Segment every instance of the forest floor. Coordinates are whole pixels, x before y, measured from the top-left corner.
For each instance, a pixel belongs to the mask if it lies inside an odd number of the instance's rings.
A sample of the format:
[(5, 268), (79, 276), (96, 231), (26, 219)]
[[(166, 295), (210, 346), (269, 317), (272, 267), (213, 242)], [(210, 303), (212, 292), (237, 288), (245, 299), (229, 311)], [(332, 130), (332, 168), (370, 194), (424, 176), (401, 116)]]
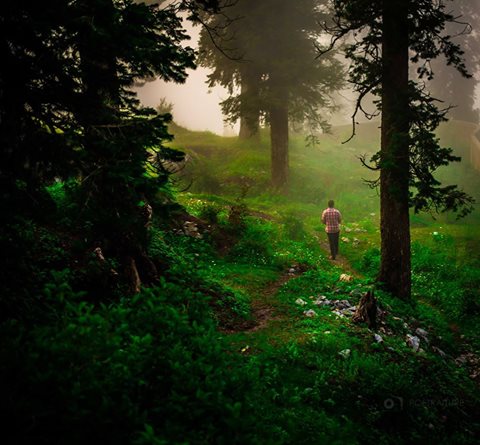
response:
[[(201, 144), (211, 149), (212, 155), (191, 165), (184, 180), (196, 180), (191, 192), (180, 195), (181, 203), (191, 213), (229, 234), (224, 243), (228, 248), (219, 249), (206, 259), (205, 276), (218, 280), (234, 292), (244, 311), (220, 324), (221, 336), (235, 357), (240, 355), (249, 370), (258, 365), (262, 389), (256, 389), (258, 406), (266, 405), (261, 417), (288, 443), (383, 443), (388, 444), (439, 443), (477, 443), (474, 438), (480, 428), (480, 409), (478, 357), (480, 350), (478, 288), (480, 282), (478, 248), (478, 214), (458, 224), (449, 215), (433, 221), (429, 216), (412, 214), (412, 301), (404, 302), (375, 287), (375, 278), (380, 262), (380, 241), (378, 196), (360, 183), (366, 174), (359, 164), (357, 155), (371, 151), (375, 145), (369, 138), (357, 139), (351, 146), (337, 145), (328, 140), (315, 149), (306, 146), (302, 138), (293, 138), (291, 149), (291, 192), (287, 197), (268, 194), (269, 151), (267, 139), (255, 145), (213, 135), (182, 132), (176, 142), (181, 149)], [(329, 260), (328, 243), (319, 217), (323, 203), (332, 195), (345, 216), (339, 255), (335, 261)], [(372, 328), (352, 322), (352, 309), (366, 291), (374, 288), (380, 310), (377, 327)], [(443, 172), (447, 184), (461, 178), (466, 191), (477, 190), (478, 177), (463, 165)], [(245, 212), (243, 224), (234, 225), (239, 210)], [(251, 184), (247, 194), (239, 192), (239, 184)], [(201, 255), (206, 250), (192, 245), (192, 251)], [(353, 278), (345, 282), (340, 279), (343, 273)]]
[[(235, 327), (221, 331), (227, 334), (243, 333), (248, 334), (260, 334), (268, 329), (268, 336), (276, 338), (283, 338), (286, 343), (292, 338), (292, 324), (290, 319), (291, 315), (288, 310), (288, 305), (278, 297), (278, 292), (291, 280), (299, 277), (306, 271), (300, 266), (294, 265), (285, 271), (275, 280), (269, 283), (261, 290), (253, 296), (250, 302), (251, 306), (251, 316), (248, 320), (238, 323)], [(465, 337), (456, 324), (449, 324), (449, 329), (453, 335), (457, 351), (455, 356), (450, 357), (459, 366), (464, 365), (468, 370), (469, 376), (480, 386), (480, 356), (475, 352), (475, 348)], [(346, 274), (355, 279), (363, 279), (364, 275), (353, 268), (348, 258), (339, 253), (335, 260), (329, 259), (328, 262), (338, 270), (338, 276)], [(320, 240), (319, 245), (324, 252), (327, 259), (329, 252), (329, 246), (327, 240)], [(399, 334), (385, 327), (385, 323), (381, 322), (380, 332), (395, 335)], [(437, 307), (422, 299), (422, 303), (441, 316)], [(299, 339), (303, 336), (301, 329), (297, 331)], [(443, 357), (443, 350), (434, 349)], [(287, 332), (282, 332), (285, 328)]]
[[(251, 318), (243, 322), (238, 323), (235, 327), (221, 331), (225, 333), (233, 333), (237, 332), (252, 333), (266, 329), (273, 320), (277, 329), (281, 329), (282, 321), (286, 321), (288, 314), (286, 310), (285, 303), (279, 300), (277, 295), (280, 289), (291, 280), (298, 277), (305, 272), (305, 269), (297, 265), (292, 265), (294, 266), (285, 271), (275, 280), (267, 284), (262, 290), (252, 297), (251, 303)], [(331, 265), (335, 266), (345, 273), (358, 278), (362, 278), (362, 275), (353, 268), (347, 258), (340, 254), (338, 254), (335, 260), (327, 259)], [(329, 250), (328, 241), (320, 242), (320, 247), (328, 254)]]

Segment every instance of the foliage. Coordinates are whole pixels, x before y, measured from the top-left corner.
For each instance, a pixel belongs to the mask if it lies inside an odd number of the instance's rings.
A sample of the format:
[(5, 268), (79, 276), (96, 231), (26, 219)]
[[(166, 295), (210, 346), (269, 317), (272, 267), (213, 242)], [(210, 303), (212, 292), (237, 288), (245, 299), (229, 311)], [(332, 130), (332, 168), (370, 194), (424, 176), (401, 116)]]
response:
[[(183, 287), (162, 281), (158, 287), (114, 304), (96, 308), (71, 291), (68, 284), (60, 283), (54, 287), (50, 286), (45, 298), (59, 316), (56, 322), (27, 329), (13, 322), (2, 325), (2, 337), (9, 340), (2, 343), (2, 393), (13, 402), (8, 412), (3, 412), (9, 426), (3, 437), (16, 437), (16, 443), (42, 443), (54, 434), (60, 443), (82, 443), (93, 438), (108, 443), (145, 443), (147, 431), (160, 443), (210, 443), (214, 439), (222, 443), (243, 443), (252, 441), (255, 420), (249, 401), (258, 380), (255, 369), (242, 364), (241, 358), (226, 353), (208, 313), (205, 295), (191, 292)], [(14, 430), (15, 425), (28, 425), (32, 418), (42, 418), (28, 429)], [(11, 379), (23, 375), (23, 385), (17, 386)]]
[(413, 245), (413, 275), (416, 292), (447, 312), (455, 319), (459, 319), (480, 314), (479, 293), (480, 275), (478, 265), (478, 260), (467, 260), (461, 263), (451, 259), (455, 241), (451, 238), (437, 233), (433, 237), (434, 245), (427, 247), (417, 243)]
[[(478, 433), (479, 392), (464, 368), (427, 350), (416, 355), (405, 345), (403, 321), (428, 328), (433, 343), (454, 357), (476, 341), (479, 277), (475, 215), (470, 216), (474, 235), (462, 236), (463, 225), (448, 224), (445, 231), (431, 233), (436, 223), (417, 216), (413, 233), (420, 240), (414, 247), (414, 282), (418, 305), (401, 303), (382, 291), (377, 294), (389, 330), (384, 346), (373, 343), (371, 331), (334, 316), (329, 309), (315, 307), (319, 315), (309, 320), (294, 301), (301, 296), (312, 309), (314, 295), (353, 299), (352, 291), (369, 288), (371, 279), (339, 282), (340, 267), (327, 261), (318, 229), (320, 210), (333, 195), (360, 242), (342, 246), (342, 254), (353, 259), (363, 256), (366, 273), (373, 273), (378, 262), (377, 201), (366, 188), (361, 189), (356, 155), (375, 146), (375, 136), (342, 147), (321, 134), (318, 148), (306, 147), (299, 137), (292, 139), (293, 188), (290, 196), (266, 195), (268, 155), (265, 141), (249, 144), (186, 131), (170, 123), (181, 139), (174, 144), (166, 133), (170, 117), (141, 109), (127, 90), (135, 80), (157, 74), (181, 81), (194, 53), (184, 46), (179, 10), (187, 10), (191, 19), (202, 20), (204, 7), (218, 11), (216, 1), (183, 1), (157, 7), (130, 1), (86, 0), (66, 5), (55, 0), (42, 3), (8, 3), (1, 21), (3, 65), (0, 69), (1, 206), (0, 245), (2, 256), (0, 271), (0, 384), (4, 443), (220, 444), (359, 443), (471, 443)], [(210, 166), (206, 182), (197, 187), (216, 196), (176, 192), (167, 181), (170, 174), (159, 161), (180, 161), (183, 156), (172, 148), (183, 143), (205, 163), (192, 166), (193, 173), (201, 178), (204, 165)], [(155, 267), (158, 277), (133, 296), (119, 277), (129, 255)], [(254, 324), (260, 302), (276, 312), (265, 328), (245, 333), (241, 327)], [(178, 198), (199, 220), (200, 237), (186, 235), (180, 228), (189, 214), (171, 199)], [(456, 166), (441, 173), (464, 180), (472, 190), (478, 189), (476, 172)], [(449, 326), (454, 320), (468, 337), (459, 344)], [(338, 355), (339, 349), (352, 349), (349, 361)], [(145, 220), (148, 203), (154, 207), (153, 218)], [(92, 252), (97, 243), (106, 249)]]
[[(328, 127), (324, 114), (326, 110), (333, 107), (330, 97), (331, 92), (341, 86), (340, 63), (331, 55), (325, 56), (324, 60), (316, 60), (314, 52), (315, 45), (323, 31), (317, 26), (326, 16), (326, 6), (324, 1), (300, 0), (294, 6), (287, 3), (267, 2), (260, 3), (248, 0), (240, 0), (227, 9), (225, 16), (215, 16), (208, 21), (210, 28), (204, 28), (201, 33), (200, 46), (200, 64), (213, 69), (209, 77), (209, 86), (222, 85), (228, 89), (230, 97), (222, 102), (223, 111), (230, 121), (235, 121), (244, 115), (246, 109), (255, 110), (260, 110), (268, 122), (268, 113), (273, 105), (280, 100), (273, 78), (280, 78), (283, 87), (287, 89), (291, 122), (303, 123), (307, 121), (312, 130)], [(242, 83), (249, 86), (238, 93), (237, 89)], [(275, 8), (275, 15), (269, 12)]]
[[(435, 74), (430, 63), (432, 59), (444, 56), (448, 65), (452, 65), (463, 77), (471, 77), (466, 68), (462, 50), (452, 37), (444, 32), (446, 25), (450, 23), (459, 27), (461, 33), (464, 25), (447, 9), (447, 1), (433, 2), (427, 0), (419, 2), (411, 0), (408, 4), (408, 19), (410, 26), (408, 30), (409, 60), (411, 65), (416, 68), (417, 78), (411, 81), (407, 91), (410, 107), (408, 116), (409, 128), (409, 184), (411, 188), (409, 204), (417, 211), (458, 211), (460, 218), (471, 212), (474, 200), (456, 186), (440, 187), (440, 182), (432, 175), (441, 166), (461, 159), (452, 155), (452, 149), (441, 147), (434, 131), (442, 121), (446, 121), (447, 109), (440, 109), (435, 98), (431, 97), (425, 86), (425, 82), (434, 78)], [(379, 97), (382, 92), (382, 59), (379, 51), (382, 43), (382, 4), (377, 0), (365, 0), (353, 2), (346, 0), (338, 0), (333, 3), (336, 14), (332, 42), (336, 42), (352, 31), (363, 37), (347, 45), (345, 52), (347, 58), (351, 60), (350, 81), (359, 95), (353, 121), (355, 135), (355, 119), (357, 113), (362, 112), (370, 119), (377, 115), (366, 113), (362, 107), (362, 100), (369, 92)], [(377, 152), (370, 159), (373, 169), (392, 168), (385, 160), (385, 153)], [(382, 105), (380, 100), (375, 100), (379, 111)], [(373, 181), (371, 185), (377, 185), (379, 181)]]
[[(82, 263), (79, 270), (63, 271), (68, 262), (57, 232), (27, 224), (19, 227), (37, 262), (35, 270), (27, 271), (40, 280), (36, 286), (44, 315), (29, 325), (12, 319), (2, 323), (1, 373), (8, 428), (5, 437), (18, 425), (29, 425), (33, 415), (37, 420), (32, 428), (20, 428), (22, 442), (47, 442), (54, 436), (65, 443), (82, 443), (89, 439), (112, 443), (236, 443), (301, 443), (305, 438), (316, 443), (393, 443), (402, 434), (404, 444), (432, 440), (438, 443), (471, 443), (468, 431), (479, 431), (475, 418), (480, 402), (464, 370), (430, 353), (417, 357), (404, 344), (404, 325), (393, 316), (424, 327), (435, 337), (435, 344), (454, 357), (458, 352), (449, 324), (460, 313), (460, 320), (474, 319), (474, 307), (462, 303), (479, 299), (461, 296), (478, 290), (476, 262), (464, 263), (475, 250), (464, 250), (443, 231), (431, 233), (438, 223), (424, 219), (413, 232), (418, 233), (421, 244), (414, 245), (414, 293), (445, 311), (441, 312), (421, 301), (416, 305), (405, 304), (385, 293), (377, 292), (382, 309), (387, 309), (387, 326), (396, 333), (385, 337), (386, 347), (373, 344), (371, 331), (350, 324), (313, 305), (308, 297), (323, 294), (330, 298), (349, 298), (354, 288), (371, 286), (371, 280), (338, 283), (339, 269), (330, 263), (310, 231), (318, 224), (319, 208), (300, 195), (290, 199), (260, 195), (244, 198), (248, 213), (256, 210), (266, 218), (246, 216), (228, 254), (220, 257), (208, 232), (199, 240), (153, 224), (148, 253), (162, 271), (164, 280), (134, 297), (94, 298), (85, 291), (85, 279), (96, 274)], [(249, 317), (250, 304), (291, 265), (308, 271), (293, 277), (278, 291), (278, 313), (288, 315), (259, 333), (222, 334), (217, 327), (234, 330)], [(357, 248), (342, 245), (342, 254), (353, 257), (367, 251), (365, 265), (373, 274), (378, 260), (377, 218), (366, 213), (363, 200), (350, 200), (347, 215), (363, 215), (356, 226), (350, 217), (347, 225), (367, 231), (354, 232), (362, 241)], [(195, 216), (213, 213), (221, 230), (229, 230), (228, 211), (238, 200), (224, 196), (178, 194)], [(320, 314), (314, 319), (306, 319), (294, 301), (301, 296)], [(68, 208), (68, 196), (58, 184), (49, 190), (55, 202)], [(300, 220), (306, 233), (299, 239), (290, 239), (285, 223), (296, 233)], [(312, 173), (323, 184), (329, 165)], [(354, 195), (359, 185), (348, 182), (343, 196)], [(348, 348), (353, 352), (349, 361), (339, 357), (338, 351)], [(441, 265), (453, 265), (452, 256), (461, 254), (458, 265), (449, 269)], [(332, 149), (327, 158), (346, 154)]]

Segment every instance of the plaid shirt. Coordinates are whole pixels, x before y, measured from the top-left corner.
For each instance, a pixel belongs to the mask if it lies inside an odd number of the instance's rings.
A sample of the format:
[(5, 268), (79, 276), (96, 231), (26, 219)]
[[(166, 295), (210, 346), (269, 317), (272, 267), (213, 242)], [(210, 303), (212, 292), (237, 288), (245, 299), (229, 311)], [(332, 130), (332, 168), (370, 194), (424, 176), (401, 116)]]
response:
[(328, 208), (323, 211), (322, 216), (322, 222), (327, 225), (325, 231), (328, 233), (336, 233), (340, 231), (339, 225), (341, 222), (341, 218), (342, 218), (341, 214), (337, 209), (333, 208)]

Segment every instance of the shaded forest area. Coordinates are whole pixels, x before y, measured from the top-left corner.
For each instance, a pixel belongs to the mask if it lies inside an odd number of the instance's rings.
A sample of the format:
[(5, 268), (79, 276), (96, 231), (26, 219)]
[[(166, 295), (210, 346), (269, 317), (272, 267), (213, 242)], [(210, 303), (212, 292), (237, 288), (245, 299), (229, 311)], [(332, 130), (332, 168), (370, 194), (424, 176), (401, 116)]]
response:
[[(4, 4), (0, 27), (0, 219), (0, 366), (2, 441), (9, 444), (369, 444), (476, 444), (480, 435), (480, 213), (480, 173), (469, 161), (479, 119), (473, 101), (478, 67), (478, 12), (469, 1), (389, 0), (301, 0), (297, 1), (193, 0), (139, 2), (131, 0), (48, 0)], [(229, 96), (220, 104), (228, 121), (241, 123), (239, 137), (222, 137), (206, 132), (194, 132), (177, 125), (165, 100), (157, 110), (143, 107), (133, 91), (136, 85), (157, 78), (181, 84), (197, 63), (210, 68), (209, 86), (224, 85)], [(339, 257), (331, 261), (321, 213), (332, 197), (343, 215)], [(351, 126), (332, 126), (329, 120), (340, 111), (337, 98), (348, 84), (357, 97)], [(189, 45), (185, 20), (202, 27), (198, 50)], [(356, 122), (363, 112), (368, 122)]]

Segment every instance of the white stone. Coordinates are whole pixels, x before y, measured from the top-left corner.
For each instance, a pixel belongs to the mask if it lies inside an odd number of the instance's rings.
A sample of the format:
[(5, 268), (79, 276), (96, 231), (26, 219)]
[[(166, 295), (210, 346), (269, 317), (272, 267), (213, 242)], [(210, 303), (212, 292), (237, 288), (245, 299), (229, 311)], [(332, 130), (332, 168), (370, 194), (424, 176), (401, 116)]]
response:
[(309, 309), (309, 310), (303, 312), (303, 313), (305, 316), (310, 318), (318, 316), (317, 315), (317, 314), (313, 309)]
[(350, 357), (351, 353), (351, 350), (349, 349), (345, 349), (341, 351), (340, 350), (338, 354), (344, 358), (346, 359)]
[(420, 341), (419, 337), (408, 334), (406, 336), (406, 344), (412, 348), (414, 352), (417, 352), (419, 350), (420, 346)]
[(345, 274), (341, 274), (339, 280), (343, 282), (350, 282), (354, 279), (353, 278), (351, 275)]
[(382, 335), (381, 337), (380, 335), (375, 333), (374, 336), (375, 341), (378, 343), (382, 343), (383, 341)]
[(421, 328), (417, 328), (415, 331), (415, 333), (416, 335), (425, 339), (429, 338), (428, 337), (428, 332), (425, 330)]

